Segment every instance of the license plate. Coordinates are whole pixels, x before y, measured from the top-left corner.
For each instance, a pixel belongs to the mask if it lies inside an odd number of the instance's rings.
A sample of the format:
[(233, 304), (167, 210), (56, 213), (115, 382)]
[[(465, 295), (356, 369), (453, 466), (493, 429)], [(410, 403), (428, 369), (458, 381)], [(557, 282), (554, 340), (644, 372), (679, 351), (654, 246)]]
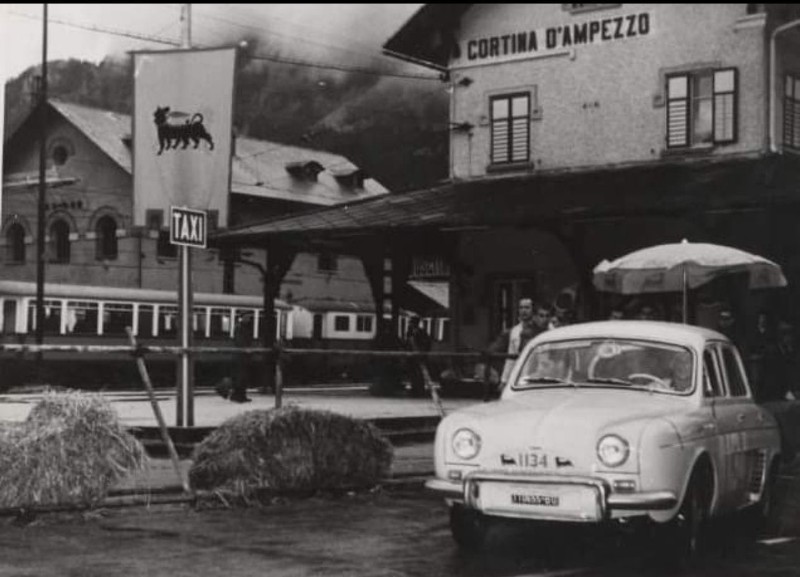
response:
[(533, 519), (544, 519), (574, 521), (599, 521), (602, 517), (598, 488), (587, 485), (528, 483), (511, 483), (491, 481), (481, 481), (480, 485), (479, 496), (475, 505), (485, 513)]
[(512, 493), (510, 497), (512, 505), (524, 505), (541, 506), (558, 507), (560, 503), (560, 499), (558, 496), (548, 495), (537, 495)]

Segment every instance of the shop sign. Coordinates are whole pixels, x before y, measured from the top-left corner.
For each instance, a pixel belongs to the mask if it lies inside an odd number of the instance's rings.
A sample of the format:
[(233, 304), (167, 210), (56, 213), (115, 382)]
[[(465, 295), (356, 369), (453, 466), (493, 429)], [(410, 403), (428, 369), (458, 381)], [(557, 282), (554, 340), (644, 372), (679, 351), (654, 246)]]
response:
[(464, 43), (462, 53), (465, 57), (461, 63), (466, 65), (484, 63), (484, 61), (504, 61), (517, 60), (542, 56), (552, 53), (558, 53), (579, 46), (603, 43), (652, 35), (652, 15), (649, 11), (641, 13), (602, 18), (531, 30), (518, 30), (496, 35), (470, 39)]
[(450, 267), (448, 263), (440, 257), (413, 257), (410, 278), (415, 279), (449, 278), (450, 274)]

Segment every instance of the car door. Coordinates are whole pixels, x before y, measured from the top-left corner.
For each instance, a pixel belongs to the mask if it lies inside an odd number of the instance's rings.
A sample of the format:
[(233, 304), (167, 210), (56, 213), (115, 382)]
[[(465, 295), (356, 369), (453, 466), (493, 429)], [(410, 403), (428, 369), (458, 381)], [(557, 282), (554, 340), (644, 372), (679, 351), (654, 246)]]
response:
[(735, 477), (733, 473), (733, 460), (731, 454), (732, 441), (729, 437), (732, 433), (730, 404), (727, 389), (724, 383), (724, 374), (720, 364), (716, 343), (711, 343), (705, 346), (703, 354), (703, 404), (710, 407), (710, 414), (708, 418), (701, 426), (706, 437), (706, 446), (714, 464), (717, 473), (718, 507), (724, 511), (735, 507), (733, 497)]
[(728, 343), (717, 343), (715, 347), (715, 354), (725, 389), (725, 395), (717, 400), (715, 405), (726, 465), (726, 500), (732, 508), (737, 508), (745, 504), (748, 485), (747, 431), (755, 422), (755, 416), (752, 411), (752, 402), (738, 364), (738, 354)]
[(759, 492), (763, 474), (766, 472), (766, 460), (768, 452), (770, 434), (764, 412), (753, 400), (742, 361), (736, 347), (726, 343), (720, 346), (720, 357), (732, 398), (736, 401), (730, 405), (735, 408), (735, 420), (741, 438), (737, 463), (739, 478), (739, 506), (750, 504)]

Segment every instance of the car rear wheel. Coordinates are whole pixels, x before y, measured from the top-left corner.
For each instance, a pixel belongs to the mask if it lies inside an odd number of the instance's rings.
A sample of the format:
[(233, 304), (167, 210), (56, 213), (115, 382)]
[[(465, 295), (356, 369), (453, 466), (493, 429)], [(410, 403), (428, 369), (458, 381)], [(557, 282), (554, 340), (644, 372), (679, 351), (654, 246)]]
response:
[(479, 550), (483, 547), (489, 527), (489, 520), (480, 512), (466, 508), (461, 505), (452, 505), (450, 508), (450, 526), (452, 535), (459, 548), (465, 551), (475, 551)]

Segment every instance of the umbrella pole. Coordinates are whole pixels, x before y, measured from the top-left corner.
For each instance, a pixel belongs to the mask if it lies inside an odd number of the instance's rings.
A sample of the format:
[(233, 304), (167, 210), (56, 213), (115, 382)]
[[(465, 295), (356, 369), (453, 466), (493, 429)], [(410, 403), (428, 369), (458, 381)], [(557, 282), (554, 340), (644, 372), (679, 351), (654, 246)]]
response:
[(682, 269), (682, 279), (683, 283), (682, 298), (683, 320), (683, 324), (688, 324), (688, 283), (686, 266), (687, 265), (683, 264)]

